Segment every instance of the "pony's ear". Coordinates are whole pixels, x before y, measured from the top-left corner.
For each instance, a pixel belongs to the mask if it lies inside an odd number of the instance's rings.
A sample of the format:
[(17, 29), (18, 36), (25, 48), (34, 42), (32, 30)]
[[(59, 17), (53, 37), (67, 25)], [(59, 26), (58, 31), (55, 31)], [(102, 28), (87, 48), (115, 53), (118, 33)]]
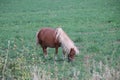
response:
[(79, 54), (79, 50), (76, 48), (71, 48), (70, 52), (71, 51), (75, 51), (75, 54), (78, 55)]

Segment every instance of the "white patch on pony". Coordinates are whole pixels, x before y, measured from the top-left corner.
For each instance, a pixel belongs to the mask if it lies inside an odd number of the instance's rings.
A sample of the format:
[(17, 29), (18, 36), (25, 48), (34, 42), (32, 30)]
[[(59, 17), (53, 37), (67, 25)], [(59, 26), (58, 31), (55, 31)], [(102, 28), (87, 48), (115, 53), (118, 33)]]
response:
[(57, 37), (59, 41), (60, 41), (62, 49), (66, 52), (65, 53), (69, 54), (72, 47), (73, 49), (74, 47), (74, 49), (77, 55), (78, 53), (79, 55), (79, 50), (77, 48), (74, 44), (74, 43), (62, 29), (63, 28), (56, 28), (56, 39)]

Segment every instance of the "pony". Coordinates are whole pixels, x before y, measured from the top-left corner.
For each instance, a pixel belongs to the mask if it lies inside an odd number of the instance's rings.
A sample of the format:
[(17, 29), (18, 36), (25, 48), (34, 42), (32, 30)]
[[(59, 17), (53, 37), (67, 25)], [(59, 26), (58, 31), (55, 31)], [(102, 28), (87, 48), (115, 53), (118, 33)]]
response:
[(46, 58), (47, 54), (47, 47), (54, 48), (55, 48), (55, 53), (57, 56), (58, 50), (59, 49), (57, 48), (62, 47), (64, 57), (66, 53), (68, 57), (68, 61), (73, 61), (74, 60), (74, 56), (79, 53), (79, 51), (75, 45), (74, 44), (74, 43), (63, 30), (62, 28), (54, 28), (56, 29), (50, 28), (43, 28), (39, 30), (36, 34), (36, 40), (37, 46), (39, 43), (39, 46), (40, 44), (43, 50), (44, 55)]

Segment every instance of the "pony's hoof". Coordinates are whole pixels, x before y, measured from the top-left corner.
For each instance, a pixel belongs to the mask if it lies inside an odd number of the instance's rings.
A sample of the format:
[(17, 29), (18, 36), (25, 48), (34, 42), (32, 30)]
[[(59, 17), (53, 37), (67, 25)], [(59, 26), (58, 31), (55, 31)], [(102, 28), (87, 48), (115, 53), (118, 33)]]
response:
[(54, 60), (57, 60), (58, 59), (56, 55), (54, 58)]
[(47, 59), (48, 55), (44, 55), (45, 59)]

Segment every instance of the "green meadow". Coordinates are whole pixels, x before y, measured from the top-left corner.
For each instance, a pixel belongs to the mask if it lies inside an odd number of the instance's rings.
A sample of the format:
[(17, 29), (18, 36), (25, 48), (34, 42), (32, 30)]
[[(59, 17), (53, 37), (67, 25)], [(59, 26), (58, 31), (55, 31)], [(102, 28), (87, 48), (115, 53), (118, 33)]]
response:
[[(120, 0), (0, 0), (0, 80), (120, 80)], [(78, 47), (80, 51), (79, 55), (76, 55), (74, 61), (69, 63), (66, 58), (64, 61), (62, 58), (62, 49), (60, 48), (57, 56), (57, 60), (54, 60), (54, 54), (55, 50), (51, 48), (48, 49), (48, 56), (45, 60), (42, 50), (40, 46), (36, 46), (36, 32), (44, 27), (52, 27), (50, 28), (62, 27), (63, 29), (69, 36), (74, 42), (77, 47)]]

